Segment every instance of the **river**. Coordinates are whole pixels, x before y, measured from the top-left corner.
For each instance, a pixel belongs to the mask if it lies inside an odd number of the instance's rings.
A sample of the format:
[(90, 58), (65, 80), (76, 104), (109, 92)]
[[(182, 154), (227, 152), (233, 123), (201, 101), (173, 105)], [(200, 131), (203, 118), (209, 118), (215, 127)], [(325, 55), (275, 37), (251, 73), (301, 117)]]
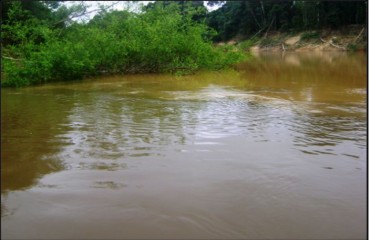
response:
[(217, 72), (200, 72), (194, 75), (182, 76), (163, 74), (144, 74), (93, 78), (66, 83), (56, 83), (26, 88), (1, 90), (1, 238), (6, 239), (26, 238), (45, 239), (125, 239), (176, 239), (199, 239), (204, 238), (237, 239), (344, 239), (367, 238), (367, 60), (365, 54), (329, 53), (278, 53), (257, 55), (252, 61), (240, 64), (233, 69)]

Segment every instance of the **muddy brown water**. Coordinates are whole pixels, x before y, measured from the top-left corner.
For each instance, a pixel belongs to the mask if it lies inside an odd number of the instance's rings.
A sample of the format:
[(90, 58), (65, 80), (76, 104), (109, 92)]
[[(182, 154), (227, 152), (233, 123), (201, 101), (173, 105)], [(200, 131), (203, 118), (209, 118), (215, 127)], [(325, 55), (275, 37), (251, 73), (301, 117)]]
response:
[(1, 236), (5, 239), (25, 238), (46, 239), (106, 239), (117, 238), (198, 239), (202, 238), (261, 239), (313, 239), (366, 238), (367, 222), (366, 176), (367, 172), (367, 100), (366, 56), (362, 54), (330, 53), (310, 54), (287, 53), (283, 54), (261, 54), (252, 61), (238, 65), (235, 69), (219, 72), (201, 72), (191, 76), (151, 75), (114, 76), (18, 89), (1, 89)]

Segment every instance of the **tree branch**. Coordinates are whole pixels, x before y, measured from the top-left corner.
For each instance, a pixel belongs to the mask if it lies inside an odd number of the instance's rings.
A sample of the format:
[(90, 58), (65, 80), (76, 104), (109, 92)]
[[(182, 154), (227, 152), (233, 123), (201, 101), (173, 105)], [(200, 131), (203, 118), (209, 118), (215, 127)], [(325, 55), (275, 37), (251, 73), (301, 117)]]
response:
[(2, 59), (3, 58), (14, 61), (21, 61), (25, 59), (18, 59), (6, 56), (2, 55)]
[(74, 18), (77, 18), (85, 15), (88, 14), (101, 10), (106, 10), (110, 8), (119, 3), (120, 2), (116, 2), (111, 5), (104, 8), (95, 9), (90, 11), (86, 12), (86, 10), (82, 13), (78, 15), (70, 17), (71, 16), (68, 16), (65, 18), (54, 23), (53, 25), (56, 25), (65, 21), (70, 20)]
[(364, 32), (365, 28), (362, 28), (362, 29), (358, 35), (353, 42), (354, 43), (356, 43), (357, 42), (359, 38), (362, 34)]
[(330, 42), (323, 40), (320, 36), (320, 40), (325, 43), (328, 43), (332, 46), (339, 49), (346, 50), (348, 50), (344, 47), (343, 47), (336, 45), (331, 41), (328, 41)]
[(266, 26), (262, 28), (261, 28), (258, 32), (251, 37), (252, 40), (254, 37), (255, 37), (264, 30), (267, 26)]
[(275, 16), (274, 16), (266, 32), (264, 36), (264, 38), (266, 38), (269, 31), (275, 19)]
[(286, 49), (283, 42), (281, 43), (283, 51), (285, 52)]

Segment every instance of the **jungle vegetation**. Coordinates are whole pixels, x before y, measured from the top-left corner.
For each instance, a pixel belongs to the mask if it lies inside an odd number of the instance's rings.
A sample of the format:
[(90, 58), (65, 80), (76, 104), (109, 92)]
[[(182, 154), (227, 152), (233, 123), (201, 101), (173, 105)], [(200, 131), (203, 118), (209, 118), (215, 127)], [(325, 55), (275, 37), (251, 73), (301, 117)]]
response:
[(226, 41), (233, 38), (238, 35), (246, 37), (260, 36), (267, 31), (294, 32), (311, 30), (330, 29), (338, 29), (344, 26), (353, 25), (365, 25), (367, 20), (367, 1), (299, 1), (289, 0), (281, 1), (251, 0), (249, 1), (211, 1), (207, 4), (212, 5), (222, 4), (222, 7), (207, 14), (206, 19), (207, 26), (214, 28), (218, 33), (213, 40), (216, 41)]
[(82, 1), (68, 7), (61, 1), (20, 1), (2, 0), (1, 5), (2, 20), (1, 39), (2, 54), (1, 69), (1, 86), (18, 87), (55, 81), (67, 81), (95, 75), (106, 74), (150, 73), (169, 72), (177, 74), (189, 74), (201, 69), (215, 70), (225, 68), (245, 59), (246, 55), (233, 46), (227, 45), (216, 47), (214, 43), (220, 41), (226, 41), (240, 35), (247, 37), (257, 37), (267, 30), (294, 31), (328, 27), (333, 28), (351, 24), (365, 24), (367, 13), (367, 1), (344, 2), (340, 1), (285, 1), (281, 2), (261, 0), (241, 1), (209, 1), (208, 5), (220, 5), (219, 9), (208, 12), (202, 1), (157, 1), (141, 7), (139, 11), (121, 10), (113, 10), (102, 7), (90, 21), (80, 22), (75, 20), (89, 13)]
[(54, 81), (65, 81), (107, 73), (141, 73), (174, 72), (178, 74), (190, 73), (200, 69), (220, 69), (228, 66), (243, 59), (244, 55), (232, 49), (234, 47), (213, 48), (211, 38), (217, 33), (201, 21), (194, 20), (198, 9), (189, 5), (186, 12), (177, 4), (157, 4), (138, 13), (125, 10), (121, 11), (108, 11), (104, 8), (90, 21), (86, 23), (79, 23), (75, 21), (67, 21), (72, 17), (83, 13), (83, 7), (77, 5), (70, 8), (55, 2), (40, 1), (36, 2), (28, 1), (7, 1), (3, 6), (2, 45), (2, 86), (13, 86), (17, 87)]

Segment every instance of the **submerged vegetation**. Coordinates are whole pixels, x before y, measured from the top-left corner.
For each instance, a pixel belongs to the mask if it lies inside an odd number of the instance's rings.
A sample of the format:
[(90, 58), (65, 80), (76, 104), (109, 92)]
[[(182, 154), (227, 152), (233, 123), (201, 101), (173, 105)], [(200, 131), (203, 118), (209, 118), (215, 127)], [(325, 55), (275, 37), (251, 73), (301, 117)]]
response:
[[(244, 55), (231, 46), (227, 46), (215, 48), (212, 43), (211, 38), (217, 33), (202, 22), (192, 19), (197, 13), (197, 9), (188, 5), (188, 11), (184, 12), (177, 4), (171, 4), (165, 7), (161, 4), (156, 4), (139, 13), (127, 11), (102, 11), (87, 23), (79, 23), (73, 22), (68, 26), (54, 26), (64, 21), (54, 18), (43, 18), (33, 15), (31, 11), (25, 9), (22, 2), (15, 1), (10, 3), (3, 27), (3, 75), (2, 86), (13, 86), (17, 87), (54, 81), (79, 79), (85, 76), (109, 73), (171, 72), (181, 74), (191, 73), (199, 69), (220, 69), (226, 67), (243, 59)], [(62, 14), (61, 10), (49, 11), (50, 15)], [(47, 5), (42, 2), (37, 2), (40, 7)], [(65, 7), (61, 9), (65, 11), (71, 11)]]

